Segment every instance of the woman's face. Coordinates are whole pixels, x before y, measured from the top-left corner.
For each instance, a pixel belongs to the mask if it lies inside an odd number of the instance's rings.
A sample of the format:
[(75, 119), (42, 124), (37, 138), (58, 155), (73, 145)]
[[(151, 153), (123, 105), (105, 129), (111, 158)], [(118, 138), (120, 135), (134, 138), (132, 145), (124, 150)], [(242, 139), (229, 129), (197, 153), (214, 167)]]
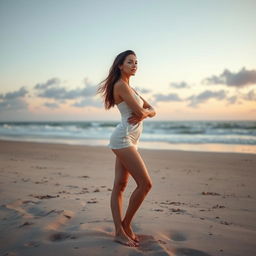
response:
[(131, 54), (129, 55), (125, 58), (124, 63), (120, 66), (120, 70), (128, 75), (135, 75), (135, 73), (137, 69), (137, 59), (135, 55)]

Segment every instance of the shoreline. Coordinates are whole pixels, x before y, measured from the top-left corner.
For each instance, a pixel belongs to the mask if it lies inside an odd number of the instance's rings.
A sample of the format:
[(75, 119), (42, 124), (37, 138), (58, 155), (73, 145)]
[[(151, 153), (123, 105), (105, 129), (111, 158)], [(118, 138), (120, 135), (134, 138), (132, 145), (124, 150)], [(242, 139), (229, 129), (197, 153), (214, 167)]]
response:
[[(226, 144), (205, 144), (207, 143), (201, 144), (189, 144), (179, 143), (155, 142), (151, 142), (139, 141), (138, 148), (142, 150), (166, 150), (186, 152), (198, 152), (221, 153), (228, 153), (247, 154), (251, 154), (256, 155), (256, 145)], [(0, 138), (0, 141), (19, 142), (24, 142), (49, 144), (70, 145), (84, 146), (103, 147), (107, 147), (108, 140), (76, 140), (72, 139), (68, 140), (49, 139), (51, 140), (43, 139), (20, 139)]]

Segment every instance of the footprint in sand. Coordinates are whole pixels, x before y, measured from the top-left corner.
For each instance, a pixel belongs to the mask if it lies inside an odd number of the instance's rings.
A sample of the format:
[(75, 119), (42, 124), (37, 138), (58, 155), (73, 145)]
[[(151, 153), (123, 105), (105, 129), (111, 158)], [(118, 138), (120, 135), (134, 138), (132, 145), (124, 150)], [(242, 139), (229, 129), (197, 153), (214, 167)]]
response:
[[(65, 211), (63, 210), (59, 211), (55, 209), (46, 211), (46, 210), (37, 205), (40, 204), (41, 200), (38, 201), (24, 200), (19, 199), (11, 203), (2, 206), (15, 211), (19, 213), (23, 218), (28, 219), (32, 219), (44, 217), (53, 213), (55, 214), (59, 214)], [(25, 221), (24, 223), (19, 226), (20, 227), (28, 226), (33, 224), (33, 222)]]
[(24, 246), (29, 247), (36, 247), (40, 246), (40, 242), (38, 241), (30, 241), (26, 243), (25, 242)]
[(87, 202), (87, 203), (92, 204), (97, 203), (99, 202), (95, 199), (97, 198), (94, 198), (88, 201)]
[(175, 212), (176, 214), (185, 213), (186, 211), (186, 210), (178, 208), (169, 208), (170, 213), (171, 212)]
[(162, 212), (165, 210), (158, 208), (154, 208), (156, 209), (152, 209), (153, 211)]
[(225, 208), (225, 206), (216, 204), (217, 205), (212, 206), (213, 209), (220, 208)]
[(221, 194), (214, 192), (206, 192), (204, 191), (200, 194), (205, 195), (211, 195), (218, 196)]
[(89, 178), (91, 178), (87, 175), (83, 175), (85, 176), (78, 176), (78, 178), (86, 178), (84, 179)]
[(58, 214), (64, 211), (62, 210), (55, 210), (57, 209), (47, 211), (38, 207), (32, 207), (28, 209), (28, 212), (32, 214), (33, 214), (34, 218), (38, 218), (45, 217), (49, 215), (56, 214)]
[(14, 210), (21, 214), (24, 218), (32, 218), (35, 217), (31, 214), (27, 212), (27, 210), (21, 207), (23, 204), (27, 204), (29, 202), (34, 202), (32, 201), (24, 201), (19, 199), (11, 203), (4, 205), (3, 206), (9, 209)]
[(31, 168), (42, 169), (47, 169), (47, 167), (45, 166), (31, 166)]
[[(139, 246), (135, 248), (135, 251), (131, 251), (128, 255), (159, 255), (163, 256), (172, 255), (170, 250), (167, 247), (170, 241), (170, 238), (166, 241), (165, 237), (155, 237), (151, 235), (146, 235), (137, 233), (141, 231), (139, 227), (133, 224), (133, 230), (137, 235), (140, 241)], [(124, 245), (114, 242), (114, 229), (112, 221), (105, 220), (105, 221), (96, 220), (89, 223), (81, 223), (80, 227), (79, 236), (80, 238), (88, 236), (91, 238), (93, 237), (97, 240), (99, 244), (102, 244), (108, 240), (116, 246), (114, 247), (121, 247)], [(131, 249), (134, 250), (134, 248)]]
[[(113, 224), (110, 220), (111, 224), (112, 225), (105, 223), (109, 221), (100, 222), (102, 221), (94, 221), (91, 223), (84, 223), (80, 225), (80, 232), (79, 238), (88, 236), (92, 238), (93, 236), (100, 244), (106, 242), (107, 239), (117, 247), (121, 247), (124, 245), (114, 242), (114, 231)], [(151, 235), (138, 234), (139, 228), (134, 225), (133, 224), (133, 228), (137, 235), (140, 241), (139, 246), (137, 247), (134, 255), (144, 255), (149, 253), (151, 255), (159, 255), (163, 256), (172, 255), (170, 251), (165, 247), (168, 242), (164, 241), (165, 239), (157, 239)], [(128, 255), (133, 255), (131, 250), (131, 253)]]
[(32, 222), (25, 222), (19, 226), (19, 228), (30, 225), (35, 224)]
[(49, 236), (49, 240), (53, 242), (58, 242), (68, 239), (76, 239), (77, 237), (69, 233), (65, 232), (57, 232), (59, 233), (54, 233)]
[(162, 233), (158, 233), (158, 236), (162, 238), (163, 239), (158, 239), (158, 243), (163, 246), (162, 247), (165, 253), (170, 253), (168, 254), (160, 254), (162, 255), (166, 255), (185, 256), (211, 256), (211, 255), (205, 252), (198, 250), (190, 248), (183, 247), (179, 248), (173, 248), (171, 252), (166, 248), (164, 246), (166, 243), (167, 245), (166, 240), (169, 241), (171, 240), (176, 242), (185, 241), (187, 240), (187, 236), (184, 234), (180, 232), (173, 232), (173, 231), (168, 235)]
[(36, 181), (33, 183), (38, 184), (43, 184), (48, 182), (47, 178), (43, 178), (39, 181)]
[(161, 239), (162, 241), (162, 239), (166, 241), (174, 241), (176, 242), (185, 241), (189, 238), (183, 233), (178, 231), (170, 231), (172, 232), (165, 234), (167, 233), (158, 233), (158, 235)]
[(142, 252), (143, 253), (150, 253), (150, 255), (159, 255), (163, 256), (172, 255), (170, 251), (164, 246), (168, 243), (163, 240), (160, 239), (156, 240), (153, 236), (149, 235), (138, 234), (139, 241), (139, 247), (136, 248), (137, 250)]
[(49, 194), (45, 195), (37, 195), (31, 194), (28, 196), (31, 196), (35, 198), (42, 199), (47, 199), (59, 197), (59, 195), (54, 196), (52, 195), (47, 195)]
[(61, 226), (65, 224), (74, 216), (74, 212), (73, 211), (65, 210), (64, 211), (59, 213), (60, 216), (59, 216), (53, 221), (48, 224), (45, 228), (45, 229), (50, 230), (58, 230), (60, 227)]
[(79, 186), (75, 185), (67, 185), (64, 187), (73, 188), (79, 188)]
[(182, 203), (178, 201), (174, 201), (166, 200), (162, 202), (160, 202), (160, 204), (167, 205), (171, 205), (178, 206), (183, 205), (186, 203)]
[(171, 240), (176, 241), (186, 241), (187, 239), (186, 235), (182, 234), (184, 233), (178, 232), (173, 232), (175, 233), (171, 233), (170, 238)]
[(26, 182), (30, 181), (30, 178), (22, 178), (20, 179), (24, 182)]

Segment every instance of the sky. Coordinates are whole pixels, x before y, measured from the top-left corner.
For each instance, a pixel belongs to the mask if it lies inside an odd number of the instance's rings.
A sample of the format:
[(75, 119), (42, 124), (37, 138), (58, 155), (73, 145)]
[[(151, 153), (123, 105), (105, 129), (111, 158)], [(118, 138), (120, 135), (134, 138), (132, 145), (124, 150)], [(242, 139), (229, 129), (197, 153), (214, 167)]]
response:
[(43, 0), (0, 0), (0, 121), (65, 121), (120, 120), (120, 113), (116, 107), (105, 111), (101, 97), (95, 94), (98, 84), (107, 77), (109, 70), (117, 54), (129, 49), (135, 51), (138, 62), (138, 68), (136, 74), (130, 78), (130, 85), (156, 109), (157, 115), (150, 120), (256, 120), (256, 5), (256, 0), (193, 0), (132, 0), (128, 1), (108, 0)]

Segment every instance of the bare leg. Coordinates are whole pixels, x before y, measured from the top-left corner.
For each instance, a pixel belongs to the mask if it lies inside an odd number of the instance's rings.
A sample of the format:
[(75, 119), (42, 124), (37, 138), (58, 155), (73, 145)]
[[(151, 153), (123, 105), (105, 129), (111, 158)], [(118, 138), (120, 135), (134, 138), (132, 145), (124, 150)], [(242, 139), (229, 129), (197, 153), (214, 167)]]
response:
[(128, 207), (124, 218), (122, 222), (123, 227), (128, 236), (134, 240), (138, 240), (138, 239), (131, 229), (131, 223), (132, 219), (152, 186), (152, 183), (148, 173), (147, 169), (143, 160), (138, 152), (135, 147), (129, 147), (121, 149), (115, 150), (117, 149), (111, 149), (121, 161), (123, 165), (126, 169), (131, 175), (134, 179), (137, 185), (136, 189), (133, 192), (130, 198)]
[(128, 235), (126, 233), (123, 228), (121, 218), (122, 220), (122, 210), (123, 192), (126, 186), (128, 181), (129, 175), (128, 171), (125, 169), (120, 160), (116, 156), (115, 171), (115, 179), (113, 189), (111, 195), (111, 209), (116, 231), (115, 237), (115, 241), (116, 241), (129, 246), (136, 246), (136, 243), (130, 239)]

